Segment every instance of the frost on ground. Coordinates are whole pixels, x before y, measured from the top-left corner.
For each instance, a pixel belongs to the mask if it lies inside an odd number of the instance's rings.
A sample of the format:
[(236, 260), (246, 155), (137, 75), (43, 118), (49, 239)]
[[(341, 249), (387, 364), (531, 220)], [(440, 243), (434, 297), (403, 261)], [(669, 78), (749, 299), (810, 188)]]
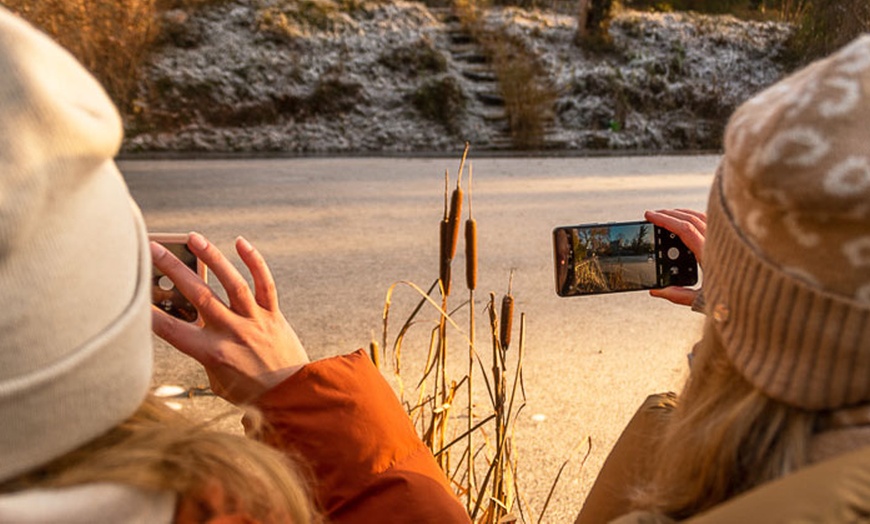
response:
[[(192, 12), (172, 11), (164, 15), (167, 37), (151, 64), (142, 87), (135, 116), (128, 117), (125, 151), (285, 152), (294, 153), (359, 152), (417, 152), (454, 150), (467, 139), (478, 150), (502, 147), (500, 123), (491, 119), (451, 51), (448, 23), (422, 3), (362, 1), (343, 11), (329, 0), (290, 2), (286, 0), (230, 0)], [(728, 115), (739, 102), (784, 74), (775, 58), (790, 30), (788, 25), (691, 14), (651, 14), (628, 11), (619, 15), (611, 25), (612, 47), (598, 52), (584, 51), (573, 42), (577, 22), (571, 17), (535, 10), (503, 8), (490, 10), (483, 20), (488, 27), (499, 28), (518, 39), (538, 58), (558, 95), (544, 145), (552, 149), (591, 150), (680, 150), (717, 148)]]

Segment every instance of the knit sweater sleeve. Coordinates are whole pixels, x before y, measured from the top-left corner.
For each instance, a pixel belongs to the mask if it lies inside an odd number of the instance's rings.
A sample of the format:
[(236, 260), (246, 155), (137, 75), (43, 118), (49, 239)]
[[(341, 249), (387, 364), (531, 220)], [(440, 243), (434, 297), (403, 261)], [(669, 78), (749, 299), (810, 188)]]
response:
[(269, 427), (260, 438), (275, 447), (301, 458), (313, 471), (315, 496), (330, 522), (344, 524), (371, 522), (392, 523), (440, 523), (469, 522), (469, 518), (431, 454), (419, 438), (407, 415), (390, 387), (362, 349), (350, 354), (326, 359), (309, 364), (260, 398), (257, 403)]

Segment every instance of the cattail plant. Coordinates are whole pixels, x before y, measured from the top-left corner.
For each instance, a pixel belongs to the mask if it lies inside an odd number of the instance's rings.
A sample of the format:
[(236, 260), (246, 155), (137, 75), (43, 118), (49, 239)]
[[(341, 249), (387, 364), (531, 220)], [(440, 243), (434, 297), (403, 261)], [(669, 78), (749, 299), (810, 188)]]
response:
[(474, 405), (473, 398), (473, 376), (475, 357), (474, 351), (475, 327), (474, 292), (477, 285), (478, 257), (477, 244), (477, 224), (473, 217), (472, 200), (473, 165), (469, 162), (468, 191), (468, 216), (465, 226), (466, 282), (469, 294), (469, 336), (467, 401), (467, 443), (466, 464), (467, 485), (466, 500), (467, 507), (471, 507), (473, 494), (476, 484), (474, 475), (473, 434), (474, 414), (473, 409)]
[(469, 147), (467, 142), (461, 159), (457, 177), (456, 186), (448, 200), (449, 182), (449, 173), (445, 171), (445, 197), (444, 215), (440, 227), (440, 260), (439, 265), (444, 297), (450, 295), (451, 277), (451, 265), (456, 253), (462, 209), (463, 191), (461, 187), (462, 175)]
[[(469, 162), (467, 182), (468, 213), (464, 229), (466, 273), (468, 300), (451, 311), (449, 303), (451, 265), (456, 253), (463, 200), (462, 179), (468, 148), (467, 143), (460, 162), (455, 189), (450, 193), (449, 173), (445, 173), (444, 208), (439, 233), (439, 277), (427, 291), (410, 282), (394, 283), (387, 292), (383, 316), (383, 347), (388, 348), (388, 322), (392, 299), (398, 284), (408, 285), (420, 296), (420, 300), (399, 330), (392, 347), (395, 358), (394, 372), (399, 385), (399, 396), (416, 428), (459, 495), (464, 498), (469, 515), (476, 524), (493, 524), (512, 521), (519, 517), (525, 522), (524, 504), (518, 494), (517, 463), (513, 445), (513, 430), (518, 414), (526, 403), (522, 382), (522, 366), (525, 349), (525, 315), (519, 316), (519, 337), (509, 359), (515, 304), (512, 293), (513, 270), (510, 275), (507, 292), (498, 308), (495, 294), (491, 294), (486, 311), (489, 317), (491, 349), (491, 361), (486, 363), (478, 350), (475, 339), (475, 317), (474, 296), (478, 283), (478, 245), (477, 224), (472, 212), (472, 190), (473, 168)], [(428, 349), (422, 377), (416, 382), (414, 400), (407, 401), (401, 365), (402, 345), (411, 327), (420, 323), (419, 317), (427, 304), (437, 311), (438, 316), (428, 333)], [(448, 337), (455, 334), (468, 345), (466, 376), (452, 379), (448, 372)], [(460, 430), (451, 426), (460, 410), (454, 408), (455, 402), (462, 402), (459, 391), (466, 387), (466, 422)], [(468, 333), (464, 332), (452, 317), (463, 308), (468, 311)], [(485, 387), (478, 391), (489, 403), (475, 404), (475, 382), (479, 378)], [(460, 455), (454, 468), (451, 464), (451, 453)], [(431, 294), (440, 285), (440, 301)], [(378, 348), (373, 341), (373, 354)]]
[(473, 165), (469, 163), (468, 189), (468, 218), (465, 223), (465, 244), (466, 266), (466, 282), (468, 290), (472, 292), (476, 289), (478, 269), (477, 232), (477, 224), (472, 212), (472, 189)]

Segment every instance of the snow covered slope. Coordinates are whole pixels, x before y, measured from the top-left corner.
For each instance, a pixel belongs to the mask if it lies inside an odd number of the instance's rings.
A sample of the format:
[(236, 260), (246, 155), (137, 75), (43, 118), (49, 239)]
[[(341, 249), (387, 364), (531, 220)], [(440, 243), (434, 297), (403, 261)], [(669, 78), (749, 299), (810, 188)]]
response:
[[(168, 37), (153, 60), (142, 88), (137, 115), (128, 119), (126, 151), (283, 152), (291, 153), (456, 151), (466, 139), (478, 150), (505, 148), (505, 120), (494, 116), (486, 97), (475, 96), (476, 81), (464, 73), (444, 10), (431, 10), (421, 3), (399, 1), (387, 3), (364, 0), (340, 10), (329, 0), (307, 0), (291, 4), (285, 0), (230, 0), (192, 12), (173, 11), (164, 15)], [(611, 25), (613, 47), (606, 52), (591, 53), (574, 44), (575, 21), (571, 16), (503, 7), (488, 11), (483, 22), (490, 28), (502, 27), (536, 56), (558, 96), (543, 147), (559, 150), (632, 150), (665, 151), (717, 148), (728, 114), (744, 99), (784, 74), (775, 58), (791, 28), (783, 24), (752, 22), (693, 14), (653, 14), (625, 11)]]

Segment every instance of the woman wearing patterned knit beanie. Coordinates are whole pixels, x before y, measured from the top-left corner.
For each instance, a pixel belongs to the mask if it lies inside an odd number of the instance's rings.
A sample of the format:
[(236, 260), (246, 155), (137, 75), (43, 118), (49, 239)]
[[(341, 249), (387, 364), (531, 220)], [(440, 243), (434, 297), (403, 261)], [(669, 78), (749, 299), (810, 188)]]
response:
[[(646, 522), (695, 517), (700, 521), (855, 522), (870, 512), (870, 379), (870, 36), (864, 36), (827, 58), (812, 64), (738, 107), (725, 131), (724, 155), (713, 183), (706, 214), (675, 211), (648, 213), (648, 219), (678, 233), (701, 258), (704, 267), (703, 308), (707, 316), (703, 338), (694, 348), (690, 376), (680, 396), (650, 396), (626, 429), (608, 459), (577, 522), (603, 522), (634, 509), (646, 511), (625, 516), (619, 522)], [(700, 303), (692, 289), (666, 289), (655, 294), (681, 304)]]

